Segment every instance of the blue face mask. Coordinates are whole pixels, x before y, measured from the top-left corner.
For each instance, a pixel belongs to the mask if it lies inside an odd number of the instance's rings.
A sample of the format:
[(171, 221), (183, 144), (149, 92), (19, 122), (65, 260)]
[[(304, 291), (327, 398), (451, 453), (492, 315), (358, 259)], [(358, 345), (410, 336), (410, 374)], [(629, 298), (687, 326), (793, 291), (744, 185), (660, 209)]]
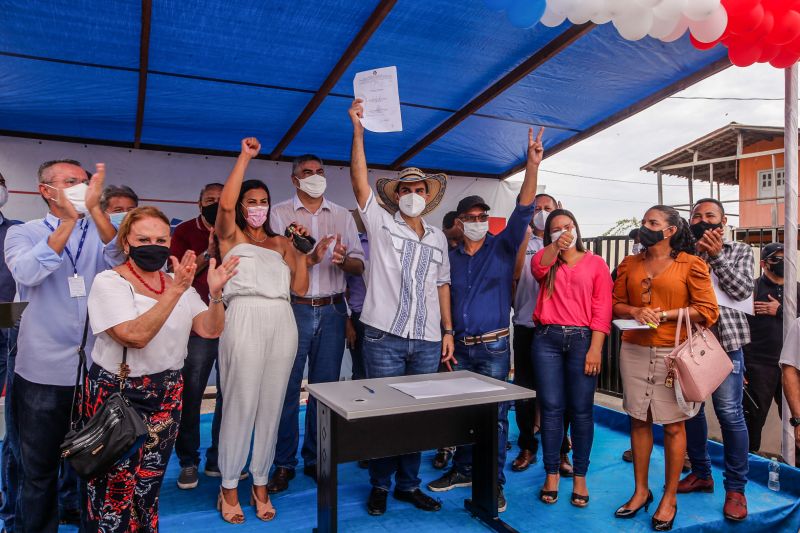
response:
[(126, 212), (120, 212), (116, 213), (110, 213), (109, 216), (111, 222), (114, 227), (118, 228), (127, 214)]

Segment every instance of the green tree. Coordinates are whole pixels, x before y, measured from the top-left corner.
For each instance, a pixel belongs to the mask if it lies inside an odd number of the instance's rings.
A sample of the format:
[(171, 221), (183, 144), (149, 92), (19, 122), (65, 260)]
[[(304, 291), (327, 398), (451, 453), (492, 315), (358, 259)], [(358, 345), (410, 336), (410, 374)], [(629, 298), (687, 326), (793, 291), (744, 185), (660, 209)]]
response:
[(632, 218), (620, 219), (614, 225), (603, 233), (602, 236), (606, 236), (625, 235), (630, 232), (630, 230), (638, 228), (641, 226), (641, 221), (635, 217), (630, 217)]

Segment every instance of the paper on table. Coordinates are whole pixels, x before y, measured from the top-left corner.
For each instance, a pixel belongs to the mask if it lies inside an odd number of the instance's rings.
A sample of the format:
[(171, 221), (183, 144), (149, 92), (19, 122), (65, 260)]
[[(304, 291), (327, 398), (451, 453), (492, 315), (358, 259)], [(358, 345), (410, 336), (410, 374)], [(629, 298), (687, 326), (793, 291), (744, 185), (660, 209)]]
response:
[(616, 319), (611, 322), (618, 328), (623, 331), (630, 330), (644, 330), (651, 329), (647, 324), (641, 324), (637, 321), (632, 319)]
[(364, 112), (361, 122), (365, 129), (374, 132), (393, 132), (402, 131), (402, 124), (396, 66), (391, 66), (357, 73), (353, 81), (355, 97), (363, 99)]
[(504, 390), (504, 387), (490, 384), (476, 378), (471, 377), (461, 378), (419, 381), (415, 382), (399, 383), (389, 384), (389, 386), (416, 399), (424, 399), (464, 394)]
[(750, 315), (754, 315), (754, 306), (752, 293), (746, 300), (739, 301), (733, 300), (728, 294), (724, 292), (719, 285), (719, 280), (716, 274), (712, 270), (711, 274), (713, 287), (716, 295), (718, 305), (732, 309), (738, 310)]

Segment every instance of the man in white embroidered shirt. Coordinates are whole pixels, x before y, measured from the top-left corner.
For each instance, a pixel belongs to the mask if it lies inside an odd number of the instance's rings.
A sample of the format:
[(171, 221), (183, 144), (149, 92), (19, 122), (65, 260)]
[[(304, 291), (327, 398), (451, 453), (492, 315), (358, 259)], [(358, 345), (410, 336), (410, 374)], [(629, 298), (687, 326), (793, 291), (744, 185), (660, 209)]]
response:
[[(351, 179), (358, 206), (370, 240), (371, 256), (366, 295), (361, 317), (365, 329), (363, 351), (368, 378), (431, 373), (436, 372), (440, 361), (448, 365), (453, 361), (454, 346), (450, 308), (450, 273), (447, 240), (442, 231), (427, 224), (421, 216), (436, 208), (443, 195), (446, 183), (444, 175), (427, 175), (414, 168), (405, 169), (394, 179), (379, 179), (376, 186), (383, 203), (394, 212), (394, 217), (378, 204), (368, 182), (368, 171), (363, 141), (364, 131), (359, 119), (364, 115), (361, 100), (356, 99), (349, 111), (354, 130), (351, 158)], [(396, 485), (393, 496), (426, 511), (439, 511), (441, 503), (422, 492), (419, 487), (421, 481), (418, 476), (421, 454), (414, 453), (400, 456), (371, 460), (369, 467), (372, 488), (367, 505), (370, 515), (384, 514), (392, 474), (395, 473)]]

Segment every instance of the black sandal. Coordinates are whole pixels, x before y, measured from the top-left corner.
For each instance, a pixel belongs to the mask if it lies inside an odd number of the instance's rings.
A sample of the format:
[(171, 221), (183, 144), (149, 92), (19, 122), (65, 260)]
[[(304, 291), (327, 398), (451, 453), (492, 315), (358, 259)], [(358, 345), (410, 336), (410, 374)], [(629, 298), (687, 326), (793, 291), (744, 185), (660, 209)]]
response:
[(549, 505), (554, 504), (558, 501), (558, 491), (547, 491), (541, 488), (539, 498), (542, 502)]
[(574, 506), (582, 508), (587, 506), (589, 502), (589, 495), (582, 495), (572, 492), (571, 498), (571, 502)]

